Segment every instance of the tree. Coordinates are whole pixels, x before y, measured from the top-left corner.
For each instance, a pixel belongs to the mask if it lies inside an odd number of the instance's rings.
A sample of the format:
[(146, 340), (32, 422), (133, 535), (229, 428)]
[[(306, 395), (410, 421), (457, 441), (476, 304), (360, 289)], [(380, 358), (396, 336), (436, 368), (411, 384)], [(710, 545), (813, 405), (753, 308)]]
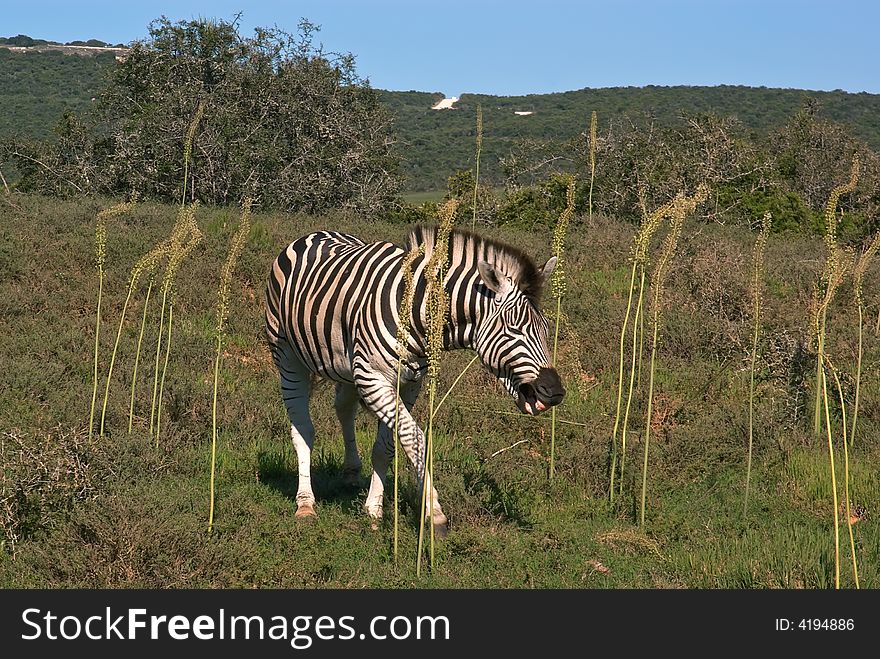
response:
[[(713, 114), (684, 115), (674, 125), (661, 125), (650, 114), (612, 124), (597, 141), (596, 188), (604, 192), (594, 200), (598, 212), (639, 221), (646, 210), (656, 208), (673, 199), (679, 192), (696, 190), (700, 184), (707, 184), (711, 197), (703, 209), (708, 219), (720, 222), (750, 220), (742, 215), (739, 200), (745, 195), (767, 190), (772, 184), (772, 165), (769, 156), (761, 151), (740, 122), (732, 117), (723, 117)], [(578, 143), (578, 171), (587, 171), (588, 155), (588, 142), (584, 139)]]
[[(113, 68), (94, 114), (84, 119), (88, 154), (81, 154), (89, 169), (85, 191), (125, 194), (135, 189), (141, 196), (180, 201), (184, 166), (183, 143), (200, 105), (205, 109), (194, 134), (186, 197), (213, 203), (236, 203), (247, 195), (266, 206), (318, 212), (334, 206), (370, 211), (386, 208), (400, 188), (396, 157), (392, 153), (391, 120), (368, 83), (357, 75), (353, 55), (328, 53), (312, 41), (319, 27), (302, 20), (296, 36), (277, 29), (257, 28), (251, 38), (240, 35), (237, 21), (192, 20), (174, 23), (163, 17), (150, 24), (148, 38), (134, 43), (124, 60)], [(49, 168), (31, 169), (30, 187), (54, 189)], [(81, 182), (85, 176), (66, 177)], [(76, 160), (68, 154), (64, 162)]]
[[(778, 174), (787, 190), (800, 196), (819, 218), (833, 188), (849, 179), (852, 157), (859, 154), (861, 169), (858, 185), (854, 194), (844, 196), (839, 203), (839, 209), (849, 215), (858, 214), (861, 218), (876, 218), (880, 209), (880, 156), (854, 137), (847, 127), (823, 117), (818, 102), (808, 102), (783, 127), (772, 135), (771, 140), (777, 159)], [(859, 236), (877, 228), (863, 223), (855, 232)]]

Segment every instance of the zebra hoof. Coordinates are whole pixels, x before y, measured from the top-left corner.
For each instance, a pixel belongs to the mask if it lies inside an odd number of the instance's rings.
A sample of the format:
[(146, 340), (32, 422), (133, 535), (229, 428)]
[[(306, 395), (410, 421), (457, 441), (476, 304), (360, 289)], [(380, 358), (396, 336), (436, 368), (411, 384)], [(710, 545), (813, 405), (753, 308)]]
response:
[(303, 504), (299, 504), (297, 510), (295, 514), (295, 518), (309, 520), (318, 518), (312, 504)]

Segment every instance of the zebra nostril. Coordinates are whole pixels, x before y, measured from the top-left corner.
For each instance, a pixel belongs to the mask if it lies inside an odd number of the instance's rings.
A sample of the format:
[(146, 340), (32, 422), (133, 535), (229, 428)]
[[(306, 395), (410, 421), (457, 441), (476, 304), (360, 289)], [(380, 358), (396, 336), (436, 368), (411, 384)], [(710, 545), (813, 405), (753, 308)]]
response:
[(566, 392), (558, 372), (552, 368), (542, 368), (533, 384), (539, 396), (551, 405), (558, 405), (563, 399)]

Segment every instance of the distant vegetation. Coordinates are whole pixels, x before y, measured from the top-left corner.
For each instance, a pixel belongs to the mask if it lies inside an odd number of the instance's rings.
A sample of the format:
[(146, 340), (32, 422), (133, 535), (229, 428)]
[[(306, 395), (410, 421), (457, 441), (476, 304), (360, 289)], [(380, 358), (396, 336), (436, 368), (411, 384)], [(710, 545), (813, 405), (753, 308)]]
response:
[(113, 45), (103, 41), (95, 39), (90, 39), (86, 41), (76, 40), (64, 43), (39, 39), (35, 39), (26, 35), (18, 35), (14, 37), (0, 37), (0, 46), (27, 47), (35, 47), (48, 45), (59, 46), (63, 45), (70, 46), (103, 47), (125, 47), (121, 43)]
[[(462, 94), (454, 110), (434, 111), (429, 108), (444, 95), (438, 93), (380, 91), (380, 99), (392, 110), (409, 190), (441, 189), (450, 171), (471, 167), (476, 108), (482, 106), (485, 126), (483, 169), (485, 177), (496, 184), (503, 184), (504, 172), (500, 160), (523, 140), (561, 142), (586, 133), (591, 112), (598, 111), (600, 134), (628, 128), (627, 116), (639, 120), (647, 114), (659, 125), (673, 127), (683, 126), (682, 115), (714, 114), (722, 117), (735, 116), (747, 132), (759, 138), (781, 127), (805, 104), (813, 102), (826, 118), (850, 126), (853, 135), (875, 149), (880, 149), (880, 95), (728, 86), (706, 87), (667, 87), (647, 86), (592, 89), (520, 97)], [(527, 117), (514, 115), (517, 110), (535, 112)]]
[(319, 211), (333, 206), (368, 210), (388, 207), (398, 193), (399, 185), (389, 134), (391, 117), (378, 102), (375, 92), (358, 77), (352, 56), (326, 52), (311, 41), (317, 28), (303, 20), (297, 34), (260, 27), (251, 38), (240, 34), (236, 22), (198, 20), (173, 23), (164, 18), (151, 22), (148, 38), (134, 43), (120, 63), (107, 69), (105, 81), (93, 110), (82, 114), (67, 112), (56, 126), (54, 144), (13, 138), (2, 151), (18, 170), (20, 189), (59, 195), (128, 194), (135, 189), (142, 196), (166, 200), (180, 200), (182, 137), (201, 106), (205, 117), (196, 127), (187, 197), (209, 203), (228, 205), (250, 195), (261, 204), (285, 209)]
[(15, 137), (27, 139), (45, 140), (53, 136), (53, 129), (65, 112), (84, 113), (90, 108), (103, 87), (105, 76), (115, 67), (115, 56), (111, 53), (101, 53), (91, 57), (73, 57), (58, 51), (37, 52), (22, 54), (0, 47), (0, 106), (4, 107), (0, 121), (0, 139)]
[[(478, 104), (484, 110), (484, 133), (477, 214), (482, 223), (547, 223), (562, 210), (565, 186), (555, 176), (584, 169), (590, 113), (599, 113), (597, 186), (607, 191), (597, 201), (597, 211), (637, 222), (645, 207), (664, 204), (679, 190), (705, 180), (713, 189), (703, 217), (722, 222), (750, 222), (771, 210), (775, 229), (822, 231), (821, 206), (856, 152), (865, 167), (857, 196), (844, 205), (843, 236), (859, 238), (871, 231), (880, 199), (880, 95), (724, 86), (585, 89), (563, 93), (512, 97), (463, 94), (453, 110), (430, 110), (442, 93), (371, 90), (357, 78), (350, 54), (335, 60), (361, 94), (361, 110), (374, 119), (354, 124), (377, 155), (382, 207), (387, 208), (392, 191), (399, 189), (422, 201), (473, 189), (475, 121)], [(189, 82), (156, 77), (187, 68), (180, 65), (150, 69), (154, 79), (145, 83), (162, 98), (175, 97), (163, 106), (126, 107), (125, 99), (137, 93), (138, 60), (145, 48), (135, 48), (136, 59), (119, 65), (110, 54), (90, 58), (68, 57), (56, 52), (14, 53), (0, 47), (0, 99), (6, 111), (0, 125), (0, 169), (30, 189), (56, 193), (85, 178), (106, 193), (133, 186), (149, 196), (168, 197), (180, 174), (159, 163), (175, 161), (170, 153), (181, 146), (161, 136), (161, 130), (178, 135), (191, 116), (204, 83), (196, 77), (212, 58), (242, 63), (242, 58), (209, 48), (201, 64), (193, 64)], [(214, 155), (195, 153), (195, 162), (211, 157), (210, 176), (194, 180), (223, 189), (195, 190), (196, 197), (209, 202), (239, 201), (237, 174), (248, 179), (251, 171), (283, 171), (302, 194), (264, 194), (259, 204), (317, 208), (315, 199), (302, 198), (313, 187), (347, 188), (330, 206), (361, 193), (329, 176), (338, 166), (319, 173), (316, 163), (343, 154), (334, 140), (312, 141), (304, 123), (276, 145), (262, 138), (235, 139), (223, 166), (230, 170), (219, 184), (217, 155), (228, 151), (216, 139)], [(243, 88), (216, 96), (214, 103), (228, 113), (208, 112), (201, 143), (233, 134), (227, 131), (277, 103), (260, 103), (258, 94), (233, 103), (227, 93), (240, 93)], [(129, 138), (115, 142), (142, 151), (115, 155), (114, 166), (140, 162), (111, 181), (100, 181), (109, 170), (102, 160), (100, 136), (120, 129), (117, 120), (129, 123)], [(403, 220), (424, 220), (434, 209), (429, 205), (403, 207)], [(270, 37), (270, 30), (249, 39), (236, 34), (234, 44), (251, 48)], [(320, 97), (286, 79), (286, 98), (301, 94), (313, 100)], [(145, 47), (161, 57), (162, 44), (153, 32)], [(585, 209), (586, 190), (582, 181), (577, 190), (578, 212)], [(45, 42), (21, 35), (3, 40), (17, 44)], [(473, 203), (467, 203), (458, 212), (474, 214)], [(142, 118), (154, 127), (131, 128)], [(298, 163), (294, 169), (283, 164), (287, 155)], [(308, 160), (312, 175), (299, 171)], [(263, 83), (246, 88), (268, 91)], [(260, 118), (264, 128), (276, 121)], [(293, 114), (277, 126), (290, 125)], [(144, 178), (161, 178), (147, 185)]]

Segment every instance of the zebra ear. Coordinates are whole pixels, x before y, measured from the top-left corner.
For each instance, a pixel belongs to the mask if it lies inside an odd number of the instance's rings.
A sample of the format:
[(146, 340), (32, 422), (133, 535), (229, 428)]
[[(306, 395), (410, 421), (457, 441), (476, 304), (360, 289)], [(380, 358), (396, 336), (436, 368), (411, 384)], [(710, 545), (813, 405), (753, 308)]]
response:
[(541, 268), (541, 273), (542, 285), (549, 281), (557, 265), (558, 260), (556, 256), (552, 256)]
[(477, 265), (478, 270), (486, 286), (496, 294), (500, 294), (505, 291), (508, 284), (507, 279), (491, 264), (482, 260), (478, 260)]

